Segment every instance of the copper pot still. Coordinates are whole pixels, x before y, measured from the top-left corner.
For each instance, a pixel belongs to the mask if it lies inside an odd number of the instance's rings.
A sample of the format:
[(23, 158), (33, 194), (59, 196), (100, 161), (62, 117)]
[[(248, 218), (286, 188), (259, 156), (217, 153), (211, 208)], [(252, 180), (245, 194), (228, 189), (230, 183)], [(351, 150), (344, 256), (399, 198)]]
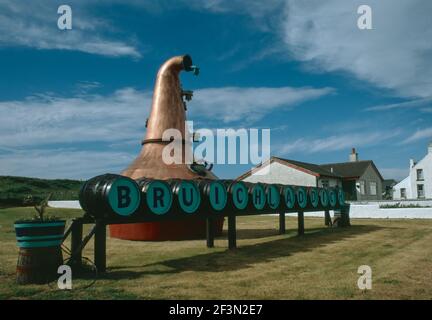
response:
[[(162, 159), (163, 148), (170, 142), (162, 141), (163, 131), (173, 128), (181, 132), (183, 143), (183, 161), (186, 148), (193, 149), (185, 131), (186, 111), (184, 97), (191, 98), (190, 91), (183, 91), (179, 76), (182, 71), (197, 73), (198, 68), (193, 65), (190, 55), (172, 57), (159, 68), (153, 94), (151, 112), (146, 124), (147, 128), (141, 151), (135, 159), (121, 174), (133, 179), (150, 178), (166, 180), (175, 178), (192, 180), (199, 179), (218, 179), (213, 173), (205, 169), (195, 173), (185, 161), (180, 164), (166, 164)], [(130, 240), (152, 241), (197, 239), (205, 237), (206, 223), (203, 219), (189, 218), (185, 220), (141, 223), (132, 224), (110, 225), (110, 233), (111, 237)], [(223, 218), (215, 220), (215, 235), (221, 235), (223, 226)]]

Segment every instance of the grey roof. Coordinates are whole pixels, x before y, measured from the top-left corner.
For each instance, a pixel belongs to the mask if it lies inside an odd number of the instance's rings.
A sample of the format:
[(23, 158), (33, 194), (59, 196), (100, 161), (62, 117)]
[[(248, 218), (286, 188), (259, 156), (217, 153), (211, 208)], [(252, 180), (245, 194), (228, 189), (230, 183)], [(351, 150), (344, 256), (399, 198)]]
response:
[(314, 164), (308, 163), (292, 160), (272, 156), (269, 160), (257, 166), (251, 170), (249, 170), (243, 174), (236, 178), (236, 180), (242, 180), (253, 174), (255, 170), (258, 170), (267, 165), (275, 161), (286, 165), (290, 164), (308, 171), (320, 176), (337, 178), (341, 179), (342, 177), (323, 168), (318, 165)]
[(289, 163), (291, 164), (305, 169), (320, 175), (320, 176), (324, 176), (337, 178), (341, 178), (341, 176), (335, 172), (332, 173), (331, 171), (327, 169), (322, 167), (322, 166), (310, 163), (302, 162), (294, 160), (286, 159), (277, 157), (273, 157), (271, 158), (277, 159), (283, 162)]
[(246, 172), (237, 178), (237, 180), (242, 180), (249, 176), (257, 169), (269, 164), (274, 161), (281, 163), (290, 164), (303, 169), (324, 177), (330, 177), (342, 179), (343, 178), (357, 178), (361, 177), (370, 165), (374, 169), (381, 180), (384, 180), (372, 160), (367, 160), (352, 162), (335, 163), (319, 165), (315, 164), (309, 163), (288, 159), (272, 156), (270, 161), (257, 166), (253, 169)]
[(384, 180), (372, 160), (365, 160), (361, 161), (349, 162), (338, 163), (334, 163), (319, 165), (323, 168), (329, 171), (333, 169), (333, 172), (345, 178), (357, 178), (361, 177), (369, 166), (372, 166), (377, 173), (381, 180)]

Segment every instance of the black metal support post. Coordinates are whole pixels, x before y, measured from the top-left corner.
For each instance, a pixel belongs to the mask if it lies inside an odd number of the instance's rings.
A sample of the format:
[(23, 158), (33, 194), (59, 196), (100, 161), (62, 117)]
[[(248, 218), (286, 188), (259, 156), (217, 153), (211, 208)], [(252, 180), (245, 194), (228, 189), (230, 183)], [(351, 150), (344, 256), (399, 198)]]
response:
[(72, 258), (71, 264), (81, 266), (82, 262), (82, 250), (81, 246), (83, 234), (83, 225), (80, 219), (75, 219), (72, 221), (71, 232), (71, 251), (72, 255), (71, 260)]
[(213, 248), (214, 246), (214, 222), (212, 218), (207, 218), (206, 221), (206, 231), (207, 247), (209, 248)]
[(236, 247), (236, 217), (235, 215), (232, 215), (228, 216), (228, 245), (229, 249), (235, 249)]
[(342, 226), (346, 227), (351, 225), (350, 222), (350, 218), (349, 214), (350, 210), (350, 205), (348, 204), (346, 204), (341, 207), (341, 214)]
[(104, 222), (98, 221), (96, 223), (96, 228), (94, 242), (94, 261), (98, 272), (105, 272), (106, 270), (106, 226)]
[(279, 234), (285, 234), (286, 232), (285, 216), (285, 212), (281, 212), (283, 213), (279, 213)]
[(300, 211), (298, 213), (298, 234), (299, 236), (304, 235), (304, 212)]
[(327, 226), (331, 226), (332, 224), (331, 219), (330, 212), (329, 210), (325, 210), (325, 225)]

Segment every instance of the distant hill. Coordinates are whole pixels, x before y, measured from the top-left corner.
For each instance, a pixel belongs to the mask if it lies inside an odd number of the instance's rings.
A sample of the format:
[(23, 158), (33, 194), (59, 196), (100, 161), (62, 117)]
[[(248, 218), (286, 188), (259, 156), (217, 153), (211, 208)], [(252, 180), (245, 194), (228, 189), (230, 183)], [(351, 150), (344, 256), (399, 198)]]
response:
[(82, 181), (65, 179), (42, 179), (25, 177), (7, 176), (0, 176), (0, 206), (22, 206), (26, 200), (26, 205), (32, 205), (38, 203), (47, 197), (49, 193), (52, 193), (51, 200), (77, 200)]

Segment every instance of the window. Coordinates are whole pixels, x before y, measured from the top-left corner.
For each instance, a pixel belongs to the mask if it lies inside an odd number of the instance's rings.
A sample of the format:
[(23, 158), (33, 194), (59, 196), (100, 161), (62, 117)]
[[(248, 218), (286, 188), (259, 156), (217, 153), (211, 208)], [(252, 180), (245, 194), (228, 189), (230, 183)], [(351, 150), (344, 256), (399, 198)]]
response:
[(406, 199), (406, 188), (402, 188), (400, 189), (401, 197), (402, 199)]
[(423, 181), (424, 179), (423, 173), (423, 169), (417, 169), (417, 180), (419, 181)]
[(375, 182), (370, 182), (369, 187), (370, 185), (370, 195), (377, 195), (377, 183)]
[(424, 186), (423, 184), (419, 184), (418, 186), (417, 184), (417, 194), (418, 198), (423, 198), (425, 197), (424, 192)]
[(365, 185), (365, 181), (361, 181), (359, 182), (360, 184), (360, 193), (361, 195), (365, 195), (366, 194)]
[(323, 188), (328, 188), (329, 186), (329, 181), (327, 180), (321, 180), (321, 184)]

